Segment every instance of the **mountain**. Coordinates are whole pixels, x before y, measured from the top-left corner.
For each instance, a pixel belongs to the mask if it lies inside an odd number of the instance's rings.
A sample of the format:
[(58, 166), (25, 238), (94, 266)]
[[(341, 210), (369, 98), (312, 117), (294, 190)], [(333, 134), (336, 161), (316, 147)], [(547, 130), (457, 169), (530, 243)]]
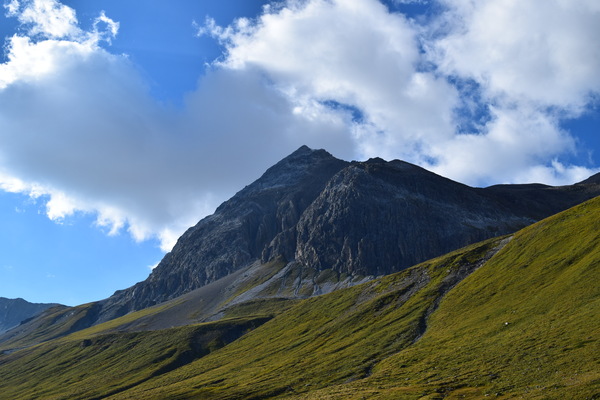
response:
[(126, 290), (118, 292), (102, 304), (109, 318), (147, 307), (173, 298), (214, 281), (263, 258), (263, 254), (272, 240), (278, 235), (293, 229), (302, 213), (320, 193), (331, 178), (348, 164), (333, 157), (324, 150), (314, 151), (304, 146), (264, 172), (262, 177), (239, 192), (235, 196), (218, 207), (214, 214), (205, 218), (182, 235), (172, 251), (165, 256), (146, 281), (137, 284)]
[(101, 301), (45, 314), (0, 337), (0, 343), (19, 347), (60, 336), (137, 311), (154, 307), (141, 324), (140, 319), (133, 323), (140, 330), (217, 320), (230, 307), (266, 298), (299, 299), (327, 293), (405, 269), (410, 266), (478, 241), (512, 232), (600, 194), (599, 176), (575, 185), (556, 187), (537, 184), (521, 185), (498, 185), (487, 188), (473, 188), (442, 177), (417, 166), (399, 160), (387, 161), (377, 158), (362, 162), (348, 162), (337, 159), (324, 150), (313, 150), (303, 146), (268, 170), (257, 180), (243, 189), (183, 235), (146, 280)]
[(45, 343), (0, 356), (0, 398), (57, 399), (284, 399), (457, 399), (461, 398), (596, 399), (600, 394), (600, 371), (597, 366), (600, 349), (600, 285), (600, 198), (596, 198), (511, 234), (477, 243), (384, 277), (286, 305), (272, 314), (275, 299), (264, 299), (260, 307), (240, 308), (219, 321), (159, 330), (117, 332), (114, 327), (140, 319), (157, 310), (152, 307)]
[(45, 310), (51, 307), (58, 306), (58, 304), (52, 304), (30, 303), (20, 298), (14, 299), (8, 299), (0, 296), (0, 334), (18, 325), (23, 321), (33, 317)]
[(396, 272), (422, 261), (481, 240), (514, 231), (600, 194), (600, 184), (594, 182), (562, 187), (539, 185), (503, 185), (482, 189), (469, 187), (442, 177), (414, 165), (396, 160), (389, 162), (377, 158), (363, 162), (347, 162), (339, 160), (323, 150), (313, 150), (303, 146), (266, 171), (264, 175), (219, 207), (215, 213), (188, 230), (154, 270), (147, 280), (117, 293), (103, 302), (99, 320), (103, 321), (175, 298), (253, 264), (281, 259), (287, 264), (294, 263), (294, 270), (299, 274), (296, 293), (301, 297), (325, 293), (328, 285), (316, 285), (325, 272), (337, 282), (348, 277), (355, 281)]

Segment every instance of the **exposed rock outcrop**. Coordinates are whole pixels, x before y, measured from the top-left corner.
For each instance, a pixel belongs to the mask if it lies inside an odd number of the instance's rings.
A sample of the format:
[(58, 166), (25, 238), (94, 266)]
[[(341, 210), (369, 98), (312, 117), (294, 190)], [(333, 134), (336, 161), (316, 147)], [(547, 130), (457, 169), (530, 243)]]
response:
[[(125, 290), (116, 292), (112, 297), (102, 302), (104, 310), (102, 321), (171, 299), (214, 281), (261, 258), (271, 259), (279, 254), (291, 260), (294, 255), (295, 226), (304, 211), (321, 192), (331, 177), (349, 164), (334, 157), (324, 150), (313, 150), (303, 146), (266, 171), (257, 181), (247, 186), (219, 207), (214, 214), (205, 218), (183, 234), (171, 252), (166, 255), (147, 280)], [(280, 234), (293, 240), (278, 242), (277, 254), (270, 250), (271, 241)]]

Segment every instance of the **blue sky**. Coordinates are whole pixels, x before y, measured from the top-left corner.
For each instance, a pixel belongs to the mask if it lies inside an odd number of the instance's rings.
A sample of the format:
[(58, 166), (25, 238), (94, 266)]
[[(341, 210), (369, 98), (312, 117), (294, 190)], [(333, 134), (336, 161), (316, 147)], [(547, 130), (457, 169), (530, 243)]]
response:
[(342, 159), (397, 158), (412, 162), (459, 181), (476, 186), (513, 182), (575, 183), (598, 171), (600, 163), (600, 53), (594, 44), (600, 36), (600, 7), (596, 0), (518, 2), (510, 0), (293, 0), (276, 2), (245, 0), (195, 1), (107, 1), (5, 0), (0, 15), (0, 36), (4, 42), (0, 78), (0, 296), (73, 305), (100, 299), (145, 278), (183, 231), (300, 145), (326, 149)]

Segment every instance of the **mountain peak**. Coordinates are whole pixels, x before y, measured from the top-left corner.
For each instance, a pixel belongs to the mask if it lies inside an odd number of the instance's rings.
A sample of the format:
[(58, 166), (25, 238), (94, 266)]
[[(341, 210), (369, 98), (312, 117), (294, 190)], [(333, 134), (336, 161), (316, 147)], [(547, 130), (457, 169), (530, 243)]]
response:
[(324, 149), (313, 149), (305, 145), (303, 145), (289, 155), (281, 160), (280, 163), (286, 160), (296, 160), (308, 157), (310, 158), (325, 159), (332, 159), (336, 158)]
[(339, 160), (323, 149), (314, 150), (304, 145), (271, 167), (256, 181), (252, 184), (246, 187), (246, 189), (253, 190), (258, 190), (295, 185), (300, 180), (306, 177), (309, 170), (318, 170), (319, 166), (332, 163), (341, 164), (346, 162)]
[(290, 154), (292, 155), (301, 154), (305, 154), (313, 152), (314, 150), (310, 148), (306, 145), (301, 145), (297, 150)]
[(371, 158), (364, 162), (367, 164), (386, 164), (387, 162), (383, 159), (379, 157), (373, 157), (375, 158)]
[[(101, 322), (175, 298), (252, 266), (269, 265), (277, 259), (303, 270), (300, 275), (286, 277), (285, 281), (294, 282), (294, 296), (308, 296), (334, 290), (332, 285), (321, 286), (319, 278), (322, 273), (337, 277), (357, 282), (365, 278), (393, 272), (476, 241), (514, 231), (532, 222), (600, 194), (597, 184), (577, 191), (566, 188), (527, 187), (515, 192), (509, 187), (477, 189), (449, 180), (415, 165), (398, 160), (386, 161), (380, 158), (373, 158), (365, 162), (348, 162), (336, 158), (326, 151), (302, 146), (269, 169), (259, 178), (225, 202), (211, 215), (203, 219), (187, 231), (153, 271), (149, 278), (102, 301), (86, 323)], [(302, 282), (308, 282), (301, 291)]]

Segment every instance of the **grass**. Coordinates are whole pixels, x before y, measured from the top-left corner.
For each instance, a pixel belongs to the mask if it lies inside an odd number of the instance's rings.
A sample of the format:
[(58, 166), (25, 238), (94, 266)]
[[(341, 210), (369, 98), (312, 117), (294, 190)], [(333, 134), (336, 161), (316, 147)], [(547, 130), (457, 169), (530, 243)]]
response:
[[(297, 302), (272, 299), (232, 307), (227, 315), (244, 317), (162, 331), (104, 334), (100, 331), (85, 331), (0, 357), (0, 398), (61, 399), (262, 399), (267, 398), (314, 399), (455, 399), (463, 398), (600, 399), (600, 197), (517, 232), (509, 242), (503, 238), (489, 240), (435, 259), (402, 272), (350, 288)], [(273, 315), (284, 309), (276, 318), (248, 316)]]
[(408, 271), (373, 282), (303, 301), (256, 330), (201, 360), (119, 395), (114, 398), (201, 398), (220, 399), (243, 398), (264, 398), (307, 392), (339, 383), (359, 380), (368, 376), (377, 362), (411, 345), (421, 333), (423, 319), (439, 297), (447, 276), (469, 264), (465, 253), (478, 253), (479, 257), (470, 256), (474, 259), (482, 258), (499, 240), (483, 243), (421, 265)]
[[(417, 343), (378, 363), (369, 378), (356, 383), (327, 388), (304, 398), (337, 399), (366, 397), (376, 399), (421, 397), (438, 398), (509, 398), (524, 397), (530, 399), (600, 399), (600, 286), (600, 198), (527, 228), (516, 234), (513, 240), (484, 266), (462, 282), (443, 299), (438, 310), (430, 316), (428, 332)], [(398, 390), (406, 391), (401, 397)]]
[(0, 382), (0, 399), (88, 399), (103, 398), (122, 391), (177, 368), (204, 356), (234, 340), (267, 321), (269, 318), (240, 318), (158, 331), (93, 335), (84, 339), (83, 331), (77, 332), (76, 336), (68, 336), (59, 340), (45, 343), (5, 356), (0, 357), (0, 375), (4, 378)]

